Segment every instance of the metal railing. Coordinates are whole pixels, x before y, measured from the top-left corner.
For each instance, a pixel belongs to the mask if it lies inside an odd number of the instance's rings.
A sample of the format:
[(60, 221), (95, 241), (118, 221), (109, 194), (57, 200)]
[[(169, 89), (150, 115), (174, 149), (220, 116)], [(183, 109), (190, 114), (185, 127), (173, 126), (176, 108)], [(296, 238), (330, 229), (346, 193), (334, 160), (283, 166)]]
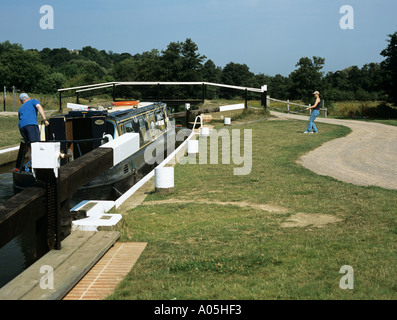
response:
[[(158, 96), (158, 100), (161, 100), (160, 93), (160, 88), (163, 86), (202, 86), (202, 102), (206, 97), (206, 89), (209, 85), (209, 87), (223, 88), (227, 89), (243, 91), (245, 94), (245, 107), (248, 108), (248, 93), (256, 93), (261, 95), (261, 103), (266, 109), (266, 104), (267, 86), (265, 85), (260, 88), (255, 88), (231, 85), (207, 82), (110, 82), (106, 83), (102, 83), (98, 84), (67, 88), (60, 89), (58, 90), (59, 96), (59, 110), (62, 110), (62, 94), (72, 91), (76, 94), (77, 104), (79, 99), (79, 94), (101, 89), (112, 88), (112, 94), (114, 102), (116, 98), (116, 88), (124, 86), (151, 86), (157, 87)], [(182, 100), (179, 102), (183, 102)]]
[[(305, 105), (292, 102), (291, 103), (288, 99), (287, 101), (275, 99), (268, 96), (267, 99), (268, 101), (267, 106), (280, 111), (289, 113), (296, 114), (307, 112), (307, 108), (312, 106), (310, 105), (312, 104)], [(287, 105), (287, 109), (286, 110), (278, 109), (280, 108), (271, 107), (270, 102), (271, 101), (282, 103)], [(328, 109), (323, 107), (319, 110), (323, 112), (324, 117), (328, 117)], [(291, 110), (290, 106), (295, 106), (302, 107), (302, 109), (298, 110)], [(325, 105), (325, 101), (323, 99), (323, 106)], [(310, 108), (310, 115), (312, 111)]]

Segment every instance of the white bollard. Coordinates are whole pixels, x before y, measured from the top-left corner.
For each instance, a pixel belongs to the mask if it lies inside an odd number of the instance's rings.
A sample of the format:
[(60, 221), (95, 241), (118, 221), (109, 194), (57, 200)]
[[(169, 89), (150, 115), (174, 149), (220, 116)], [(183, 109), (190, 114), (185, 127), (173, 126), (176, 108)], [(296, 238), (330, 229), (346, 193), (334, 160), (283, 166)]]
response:
[(226, 125), (224, 126), (231, 125), (231, 118), (225, 118), (224, 121), (224, 125)]
[(201, 127), (200, 130), (200, 136), (204, 137), (208, 137), (210, 132), (209, 133), (209, 128), (207, 127)]
[(187, 151), (188, 155), (194, 155), (199, 153), (199, 141), (197, 140), (189, 140), (187, 144)]
[(167, 194), (172, 193), (174, 190), (174, 168), (172, 167), (164, 167), (160, 168), (156, 168), (155, 171), (155, 189), (156, 193)]

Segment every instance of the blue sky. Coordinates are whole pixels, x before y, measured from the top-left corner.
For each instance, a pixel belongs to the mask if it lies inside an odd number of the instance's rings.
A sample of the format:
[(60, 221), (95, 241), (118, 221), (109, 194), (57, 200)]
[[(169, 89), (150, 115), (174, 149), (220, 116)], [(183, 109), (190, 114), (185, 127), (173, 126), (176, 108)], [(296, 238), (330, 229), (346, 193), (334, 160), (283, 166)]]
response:
[[(379, 54), (387, 45), (387, 35), (397, 31), (397, 0), (192, 0), (68, 0), (19, 0), (0, 3), (0, 43), (8, 40), (13, 43), (19, 43), (26, 49), (58, 48), (79, 49), (88, 45), (98, 49), (120, 53), (127, 52), (134, 54), (155, 49), (164, 50), (170, 42), (183, 41), (190, 37), (199, 47), (199, 52), (214, 61), (216, 65), (223, 67), (230, 62), (247, 64), (252, 72), (273, 75), (278, 73), (287, 76), (293, 71), (298, 60), (302, 57), (319, 56), (325, 58), (324, 72), (337, 71), (353, 65), (361, 66), (371, 62), (381, 62), (384, 58)], [(51, 5), (54, 9), (54, 30), (41, 30), (39, 23), (43, 15), (38, 11), (42, 5)], [(341, 30), (339, 23), (343, 15), (339, 12), (342, 5), (351, 5), (354, 10), (354, 30)]]

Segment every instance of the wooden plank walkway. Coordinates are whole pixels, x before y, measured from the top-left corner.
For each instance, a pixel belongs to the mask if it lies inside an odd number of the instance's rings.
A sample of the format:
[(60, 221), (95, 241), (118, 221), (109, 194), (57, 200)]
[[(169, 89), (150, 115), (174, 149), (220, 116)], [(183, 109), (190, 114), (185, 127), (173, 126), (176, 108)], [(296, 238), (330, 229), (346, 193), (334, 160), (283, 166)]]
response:
[(63, 300), (103, 300), (114, 291), (119, 282), (128, 274), (145, 248), (148, 243), (116, 243), (105, 255), (87, 274), (68, 294)]
[[(79, 231), (75, 231), (62, 242), (62, 249), (58, 251), (54, 250), (51, 251), (10, 282), (0, 289), (0, 300), (61, 300), (84, 276), (105, 254), (116, 242), (120, 238), (120, 233), (116, 231), (109, 232), (105, 231), (93, 232)], [(49, 267), (53, 270), (52, 274), (43, 272), (42, 267)], [(50, 285), (50, 280), (44, 280), (45, 275), (49, 275), (53, 280), (53, 285)], [(43, 283), (49, 286), (43, 289)]]

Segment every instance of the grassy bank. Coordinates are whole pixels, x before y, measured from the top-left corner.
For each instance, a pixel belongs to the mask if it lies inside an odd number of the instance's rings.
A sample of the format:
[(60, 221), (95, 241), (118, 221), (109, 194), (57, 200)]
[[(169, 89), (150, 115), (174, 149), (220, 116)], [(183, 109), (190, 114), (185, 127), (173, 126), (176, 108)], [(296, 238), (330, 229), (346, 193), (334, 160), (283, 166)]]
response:
[[(122, 231), (122, 241), (148, 242), (148, 246), (131, 272), (108, 299), (349, 299), (397, 299), (396, 270), (396, 248), (397, 226), (395, 214), (397, 192), (374, 187), (359, 187), (315, 174), (296, 164), (296, 160), (305, 153), (332, 139), (348, 135), (349, 128), (321, 124), (321, 134), (306, 136), (297, 133), (303, 131), (306, 122), (292, 121), (265, 121), (234, 128), (253, 129), (253, 169), (249, 176), (233, 176), (234, 165), (177, 165), (175, 169), (176, 190), (173, 195), (163, 196), (151, 193), (143, 204), (125, 213)], [(351, 265), (355, 272), (354, 290), (341, 290), (338, 283), (343, 275), (338, 272), (345, 265)]]
[(18, 117), (14, 116), (0, 116), (0, 148), (15, 145), (19, 143), (22, 137), (19, 131), (18, 124)]
[[(33, 99), (38, 99), (45, 110), (58, 110), (59, 106), (59, 98), (56, 94), (50, 95), (52, 94), (40, 94), (28, 93), (29, 96)], [(9, 112), (18, 111), (21, 105), (19, 98), (20, 93), (16, 93), (15, 98), (15, 103), (13, 100), (12, 93), (7, 92), (6, 101), (6, 109), (5, 111)], [(4, 106), (3, 95), (1, 100), (0, 107), (0, 111), (4, 111)]]
[[(327, 115), (332, 118), (361, 120), (366, 121), (373, 121), (390, 125), (397, 125), (397, 107), (395, 107), (390, 104), (380, 101), (349, 101), (327, 102), (326, 100)], [(287, 104), (279, 102), (271, 101), (270, 105), (271, 109), (278, 111), (287, 112)], [(290, 112), (298, 112), (304, 114), (310, 114), (307, 112), (303, 112), (304, 108), (299, 106), (290, 105)], [(302, 101), (291, 101), (291, 102), (304, 105)]]

